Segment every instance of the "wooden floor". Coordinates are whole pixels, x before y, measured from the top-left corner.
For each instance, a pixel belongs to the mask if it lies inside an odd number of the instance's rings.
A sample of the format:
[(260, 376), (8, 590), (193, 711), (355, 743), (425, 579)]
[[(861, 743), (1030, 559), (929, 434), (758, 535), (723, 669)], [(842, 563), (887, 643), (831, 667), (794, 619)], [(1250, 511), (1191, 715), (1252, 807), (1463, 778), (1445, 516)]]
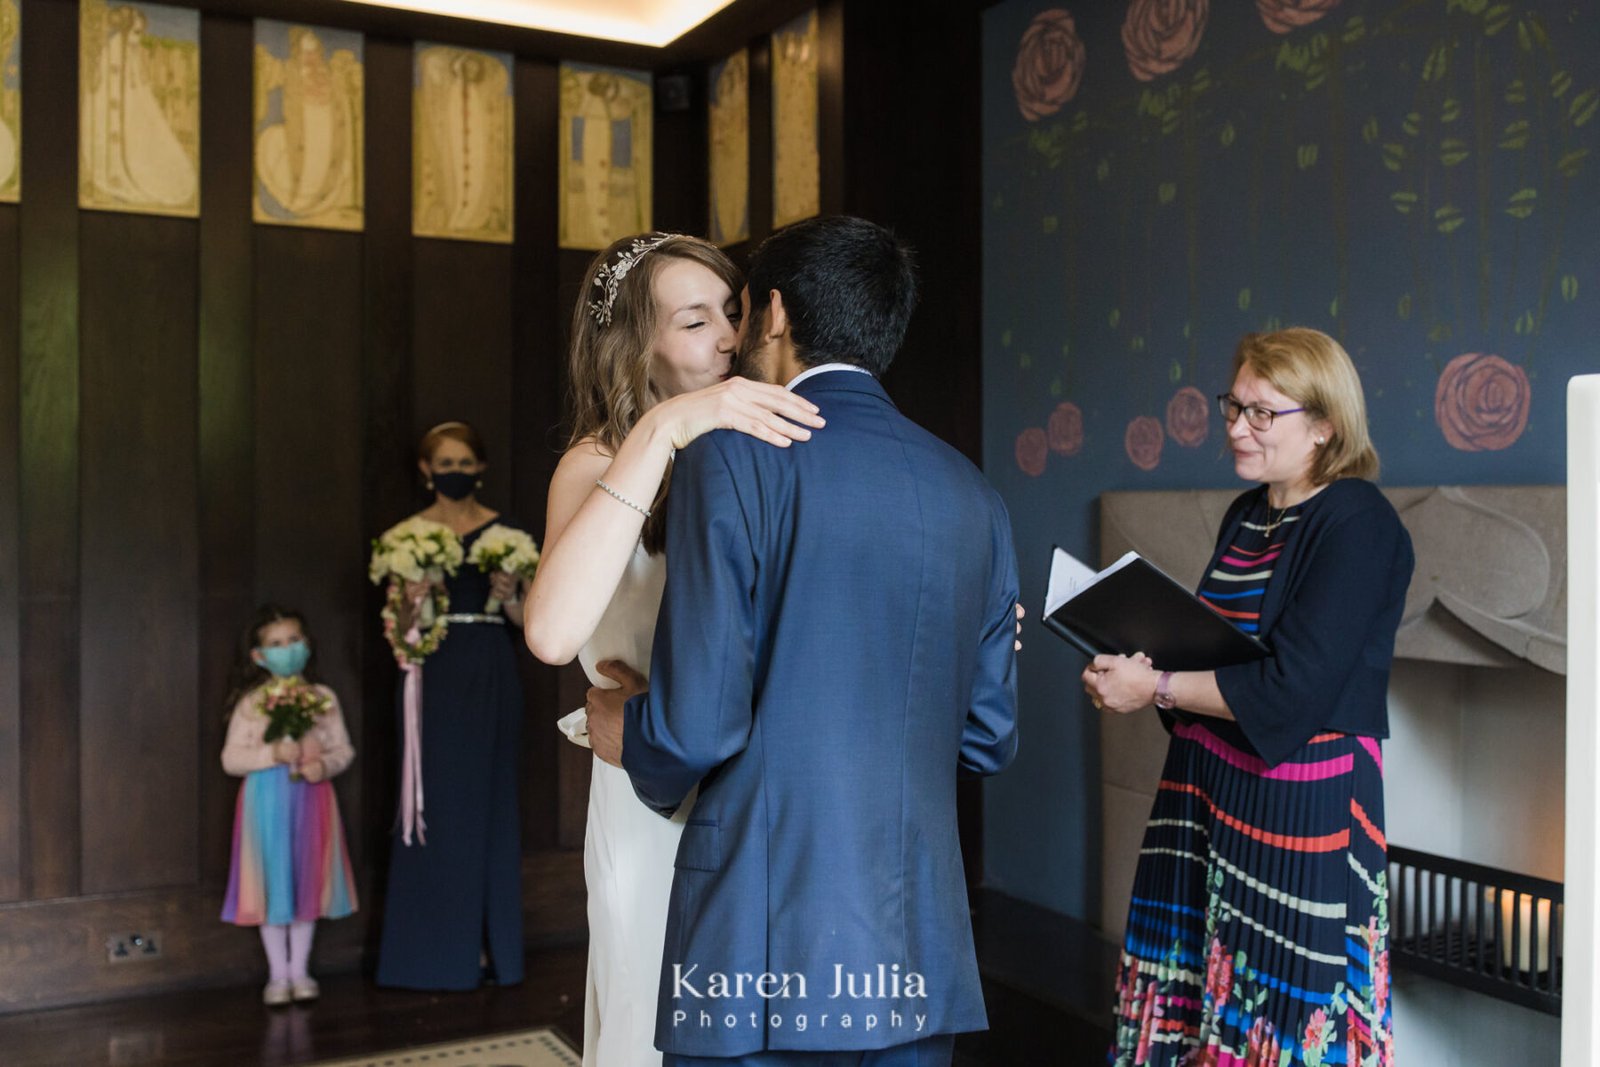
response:
[(486, 987), (474, 993), (426, 994), (378, 989), (358, 974), (323, 977), (321, 1000), (308, 1006), (267, 1009), (260, 1002), (260, 987), (213, 990), (118, 1001), (99, 1005), (0, 1017), (0, 1063), (7, 1067), (228, 1067), (275, 1067), (549, 1025), (576, 1041), (581, 1037), (586, 952), (582, 945), (529, 955), (526, 981), (517, 987)]
[[(457, 994), (422, 994), (379, 989), (358, 973), (323, 977), (321, 1000), (309, 1006), (268, 1009), (261, 1005), (259, 986), (164, 995), (18, 1015), (0, 1015), (0, 1067), (279, 1067), (550, 1025), (577, 1043), (581, 1039), (586, 950), (579, 945), (529, 954), (526, 981), (520, 986)], [(1110, 1036), (1107, 1002), (1112, 961), (1107, 945), (1085, 927), (1007, 897), (980, 893), (976, 931), (991, 1031), (958, 1037), (955, 1067), (1074, 1067), (1101, 1062)]]

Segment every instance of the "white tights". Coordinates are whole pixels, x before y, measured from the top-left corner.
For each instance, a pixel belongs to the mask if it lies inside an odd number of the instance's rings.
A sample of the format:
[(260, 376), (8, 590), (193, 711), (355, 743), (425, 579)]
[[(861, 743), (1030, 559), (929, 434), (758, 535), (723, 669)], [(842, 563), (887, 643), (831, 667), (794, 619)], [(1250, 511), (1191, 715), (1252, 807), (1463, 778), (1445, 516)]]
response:
[(290, 981), (303, 980), (308, 977), (307, 968), (315, 927), (314, 921), (297, 921), (287, 925), (260, 925), (260, 935), (269, 962), (270, 980), (275, 981)]

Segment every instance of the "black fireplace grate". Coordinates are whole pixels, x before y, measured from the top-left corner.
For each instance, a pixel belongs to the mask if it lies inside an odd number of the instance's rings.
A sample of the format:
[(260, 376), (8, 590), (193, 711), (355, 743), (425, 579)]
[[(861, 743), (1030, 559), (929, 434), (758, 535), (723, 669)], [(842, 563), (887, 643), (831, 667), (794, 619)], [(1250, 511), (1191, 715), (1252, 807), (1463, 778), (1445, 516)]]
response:
[(1390, 901), (1390, 946), (1394, 965), (1526, 1007), (1557, 1015), (1561, 1014), (1563, 899), (1562, 883), (1394, 846), (1388, 849)]

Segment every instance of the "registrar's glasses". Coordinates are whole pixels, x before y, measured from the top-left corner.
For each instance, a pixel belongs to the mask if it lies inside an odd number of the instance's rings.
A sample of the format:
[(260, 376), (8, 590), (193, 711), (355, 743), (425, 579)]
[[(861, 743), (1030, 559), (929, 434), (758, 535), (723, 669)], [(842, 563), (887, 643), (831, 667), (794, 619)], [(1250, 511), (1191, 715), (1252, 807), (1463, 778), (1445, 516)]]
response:
[(1260, 405), (1245, 405), (1230, 393), (1217, 395), (1218, 407), (1226, 426), (1232, 426), (1242, 412), (1250, 428), (1260, 432), (1271, 430), (1275, 417), (1305, 411), (1304, 407), (1276, 410), (1269, 409)]

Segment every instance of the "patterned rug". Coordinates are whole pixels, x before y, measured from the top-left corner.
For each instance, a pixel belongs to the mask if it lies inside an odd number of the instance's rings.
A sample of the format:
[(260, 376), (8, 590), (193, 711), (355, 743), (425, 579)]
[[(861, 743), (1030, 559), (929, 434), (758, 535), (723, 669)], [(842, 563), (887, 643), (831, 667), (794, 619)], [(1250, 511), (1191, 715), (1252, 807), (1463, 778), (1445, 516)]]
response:
[(374, 1055), (317, 1062), (309, 1067), (581, 1067), (581, 1057), (554, 1029), (543, 1028), (386, 1052)]

